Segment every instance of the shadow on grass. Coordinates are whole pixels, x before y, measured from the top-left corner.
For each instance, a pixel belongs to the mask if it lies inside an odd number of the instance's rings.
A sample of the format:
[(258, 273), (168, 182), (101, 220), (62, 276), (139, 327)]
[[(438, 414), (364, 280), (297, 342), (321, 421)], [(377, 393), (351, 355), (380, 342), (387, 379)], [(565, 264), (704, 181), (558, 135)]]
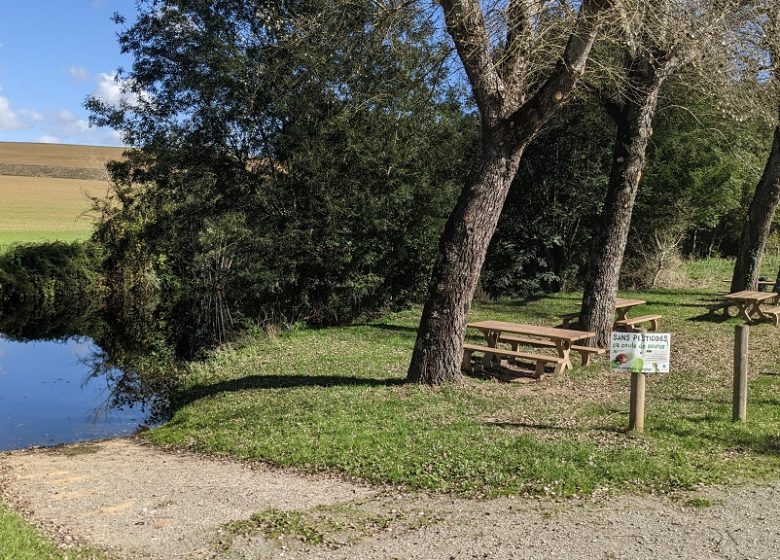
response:
[(729, 316), (725, 316), (721, 314), (716, 314), (704, 313), (704, 314), (688, 318), (684, 320), (689, 321), (696, 322), (715, 323), (720, 324), (726, 322), (736, 317)]
[(277, 389), (289, 389), (311, 387), (329, 388), (334, 387), (390, 387), (404, 385), (407, 380), (398, 378), (390, 379), (378, 379), (327, 375), (275, 375), (257, 374), (237, 379), (229, 380), (207, 385), (197, 385), (179, 393), (172, 400), (172, 411), (176, 410), (201, 399), (219, 394), (264, 389), (270, 390)]
[(567, 432), (576, 431), (572, 428), (550, 424), (518, 422), (500, 421), (489, 421), (485, 421), (485, 425), (498, 428), (522, 428), (540, 430)]
[(388, 331), (393, 332), (398, 332), (408, 334), (416, 335), (417, 331), (417, 327), (412, 327), (399, 325), (395, 325), (386, 323), (359, 323), (350, 326), (356, 327), (367, 328), (371, 328), (375, 329)]
[[(757, 454), (780, 457), (780, 437), (774, 434), (755, 434), (738, 431), (739, 424), (733, 424), (735, 430), (722, 434), (714, 433), (705, 426), (700, 428), (688, 428), (666, 425), (654, 427), (654, 430), (682, 438), (690, 438), (702, 441), (708, 441), (723, 447), (723, 453), (732, 450), (752, 452)], [(701, 425), (717, 423), (723, 420), (723, 416), (705, 415), (697, 417), (684, 417), (689, 423)]]

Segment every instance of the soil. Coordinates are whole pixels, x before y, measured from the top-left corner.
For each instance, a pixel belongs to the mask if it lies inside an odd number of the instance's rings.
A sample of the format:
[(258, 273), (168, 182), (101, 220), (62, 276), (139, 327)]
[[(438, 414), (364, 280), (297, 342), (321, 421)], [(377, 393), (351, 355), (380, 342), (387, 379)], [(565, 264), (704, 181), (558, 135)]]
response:
[[(363, 485), (327, 476), (304, 475), (257, 464), (248, 464), (163, 450), (127, 438), (94, 443), (0, 454), (0, 494), (5, 501), (66, 546), (84, 544), (108, 551), (112, 558), (123, 559), (334, 559), (544, 559), (777, 559), (780, 555), (780, 484), (734, 488), (709, 488), (678, 496), (598, 496), (573, 500), (514, 498), (471, 500), (403, 493)], [(260, 512), (270, 512), (275, 521), (238, 523)]]

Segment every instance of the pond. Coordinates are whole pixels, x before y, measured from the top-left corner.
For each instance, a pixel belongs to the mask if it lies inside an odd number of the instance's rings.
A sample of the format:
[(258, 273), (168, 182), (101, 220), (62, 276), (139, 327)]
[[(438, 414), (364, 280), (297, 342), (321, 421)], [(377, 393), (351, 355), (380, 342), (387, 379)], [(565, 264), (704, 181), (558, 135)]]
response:
[(34, 340), (30, 341), (13, 341), (0, 334), (0, 451), (36, 446), (47, 446), (131, 434), (150, 420), (152, 407), (149, 395), (118, 398), (116, 380), (122, 378), (123, 373), (102, 362), (105, 353), (88, 337), (72, 337), (59, 341)]

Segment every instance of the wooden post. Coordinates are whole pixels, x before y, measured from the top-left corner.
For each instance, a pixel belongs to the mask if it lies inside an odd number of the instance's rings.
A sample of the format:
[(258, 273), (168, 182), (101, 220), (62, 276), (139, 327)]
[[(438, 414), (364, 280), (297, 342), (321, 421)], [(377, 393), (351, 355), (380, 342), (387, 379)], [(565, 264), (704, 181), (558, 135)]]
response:
[(748, 355), (749, 327), (746, 325), (738, 325), (735, 329), (734, 364), (732, 421), (737, 422), (745, 422), (747, 417), (747, 389)]
[(631, 379), (630, 407), (629, 426), (629, 431), (636, 433), (643, 433), (644, 426), (645, 392), (645, 374), (638, 372), (631, 372)]

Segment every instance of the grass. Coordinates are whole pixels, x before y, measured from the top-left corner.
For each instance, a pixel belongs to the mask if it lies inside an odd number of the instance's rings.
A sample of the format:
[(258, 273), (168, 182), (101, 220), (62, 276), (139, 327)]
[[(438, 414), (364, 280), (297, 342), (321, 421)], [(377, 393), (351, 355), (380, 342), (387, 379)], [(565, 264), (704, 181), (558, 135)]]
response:
[[(360, 325), (323, 329), (302, 328), (272, 339), (259, 336), (234, 349), (218, 352), (207, 363), (193, 366), (172, 421), (143, 435), (154, 443), (272, 463), (311, 472), (331, 471), (381, 484), (390, 483), (404, 488), (480, 496), (518, 494), (577, 495), (605, 491), (667, 492), (706, 484), (776, 479), (780, 462), (780, 358), (775, 350), (780, 332), (766, 323), (751, 328), (751, 368), (749, 422), (745, 425), (731, 423), (730, 404), (733, 328), (739, 320), (709, 320), (701, 316), (715, 292), (699, 288), (671, 292), (659, 291), (630, 294), (648, 300), (640, 312), (663, 314), (662, 331), (672, 332), (672, 374), (649, 377), (645, 436), (627, 434), (629, 380), (625, 375), (610, 372), (603, 363), (539, 382), (509, 384), (468, 378), (464, 387), (430, 388), (405, 385), (403, 380), (414, 340), (418, 311), (400, 313)], [(564, 294), (525, 302), (509, 301), (476, 305), (470, 317), (554, 325), (556, 315), (579, 306), (578, 294)]]
[(0, 501), (0, 560), (98, 560), (107, 558), (103, 553), (84, 548), (73, 548), (65, 549), (57, 547), (52, 541), (45, 537), (37, 530), (28, 524), (17, 514), (8, 509), (4, 504)]
[(107, 183), (100, 177), (107, 161), (121, 158), (123, 148), (117, 148), (48, 144), (0, 142), (0, 248), (16, 243), (51, 241), (59, 240), (67, 242), (85, 239), (91, 234), (92, 220), (83, 214), (91, 208), (88, 196), (101, 196), (106, 193)]
[(89, 195), (100, 196), (106, 193), (107, 184), (100, 181), (53, 178), (0, 176), (0, 246), (23, 242), (55, 241), (71, 241), (85, 239), (91, 234), (92, 220), (84, 215), (90, 207)]

